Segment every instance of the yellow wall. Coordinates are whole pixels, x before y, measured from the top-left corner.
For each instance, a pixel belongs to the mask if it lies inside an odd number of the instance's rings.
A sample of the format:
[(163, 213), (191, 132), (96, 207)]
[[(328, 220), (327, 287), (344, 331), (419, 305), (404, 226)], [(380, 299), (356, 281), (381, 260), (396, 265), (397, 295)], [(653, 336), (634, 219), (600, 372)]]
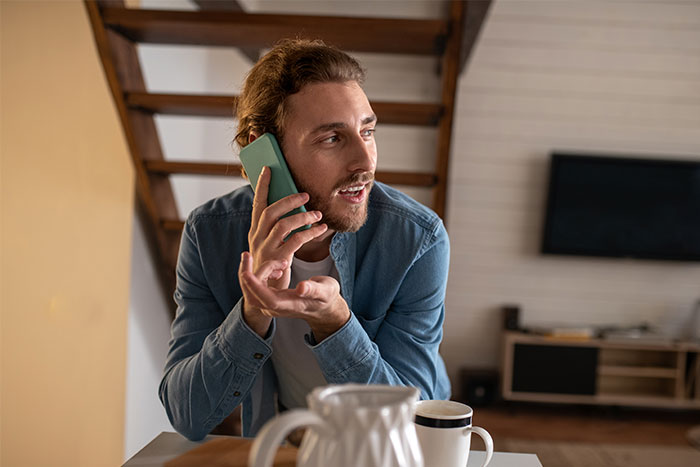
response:
[(84, 6), (80, 1), (0, 1), (2, 45), (2, 91), (1, 178), (2, 224), (1, 357), (1, 465), (6, 466), (114, 466), (122, 463), (123, 446), (125, 369), (133, 173), (118, 118), (101, 69)]

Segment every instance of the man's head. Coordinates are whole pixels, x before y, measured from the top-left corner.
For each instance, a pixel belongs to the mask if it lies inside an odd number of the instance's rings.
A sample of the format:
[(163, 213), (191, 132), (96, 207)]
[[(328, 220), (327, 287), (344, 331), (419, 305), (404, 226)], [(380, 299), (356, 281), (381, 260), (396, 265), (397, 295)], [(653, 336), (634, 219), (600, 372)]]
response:
[(332, 231), (356, 231), (364, 224), (367, 214), (367, 205), (376, 166), (376, 148), (374, 137), (376, 118), (366, 97), (360, 86), (366, 76), (357, 62), (346, 54), (319, 41), (297, 41), (283, 41), (256, 64), (249, 74), (238, 104), (239, 131), (236, 140), (242, 147), (267, 131), (277, 136), (298, 189), (311, 195), (306, 208), (322, 211), (324, 221)]
[(286, 100), (289, 96), (298, 93), (305, 85), (331, 82), (340, 83), (354, 81), (362, 85), (365, 79), (365, 72), (356, 60), (340, 50), (326, 45), (321, 40), (294, 40), (288, 39), (280, 42), (256, 63), (248, 74), (236, 106), (238, 129), (236, 141), (242, 148), (249, 143), (249, 134), (254, 134), (273, 133), (281, 144), (284, 139), (284, 122), (287, 112)]

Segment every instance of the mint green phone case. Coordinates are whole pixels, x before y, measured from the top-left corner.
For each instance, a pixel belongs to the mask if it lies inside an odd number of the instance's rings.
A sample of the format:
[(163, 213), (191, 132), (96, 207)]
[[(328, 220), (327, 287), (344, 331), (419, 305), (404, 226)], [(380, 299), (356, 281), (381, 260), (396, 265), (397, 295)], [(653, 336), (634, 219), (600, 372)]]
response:
[[(240, 150), (239, 157), (254, 190), (256, 189), (258, 180), (263, 167), (267, 165), (271, 170), (271, 177), (268, 195), (268, 205), (288, 196), (299, 193), (297, 189), (276, 138), (271, 133), (265, 133)], [(306, 207), (302, 206), (287, 213), (283, 217), (306, 211)], [(308, 229), (311, 225), (307, 225), (297, 230)]]

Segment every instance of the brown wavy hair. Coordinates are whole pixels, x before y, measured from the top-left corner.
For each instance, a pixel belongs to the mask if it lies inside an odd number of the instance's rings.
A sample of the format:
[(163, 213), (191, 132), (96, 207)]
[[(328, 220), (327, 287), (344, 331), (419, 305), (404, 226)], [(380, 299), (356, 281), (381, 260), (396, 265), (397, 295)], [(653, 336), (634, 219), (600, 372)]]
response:
[(241, 93), (237, 101), (236, 110), (238, 129), (235, 141), (241, 148), (248, 144), (249, 134), (254, 131), (260, 134), (269, 132), (275, 135), (281, 144), (284, 137), (285, 104), (287, 97), (298, 92), (306, 85), (316, 83), (355, 81), (362, 86), (366, 76), (365, 71), (356, 60), (344, 52), (319, 40), (285, 39), (276, 44), (274, 48), (259, 60), (248, 73)]

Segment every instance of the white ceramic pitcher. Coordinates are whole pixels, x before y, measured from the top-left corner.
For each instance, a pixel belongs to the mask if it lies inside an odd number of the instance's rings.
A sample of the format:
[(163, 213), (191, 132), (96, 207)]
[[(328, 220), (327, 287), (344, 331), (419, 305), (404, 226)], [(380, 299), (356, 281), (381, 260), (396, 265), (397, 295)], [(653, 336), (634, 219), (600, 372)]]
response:
[(309, 410), (296, 409), (286, 412), (267, 423), (261, 430), (255, 440), (249, 456), (249, 467), (271, 467), (278, 447), (290, 432), (299, 427), (308, 427), (301, 443), (297, 457), (297, 467), (424, 467), (423, 458), (417, 438), (413, 419), (419, 392), (416, 388), (398, 386), (345, 384), (327, 386), (315, 389), (307, 397)]

